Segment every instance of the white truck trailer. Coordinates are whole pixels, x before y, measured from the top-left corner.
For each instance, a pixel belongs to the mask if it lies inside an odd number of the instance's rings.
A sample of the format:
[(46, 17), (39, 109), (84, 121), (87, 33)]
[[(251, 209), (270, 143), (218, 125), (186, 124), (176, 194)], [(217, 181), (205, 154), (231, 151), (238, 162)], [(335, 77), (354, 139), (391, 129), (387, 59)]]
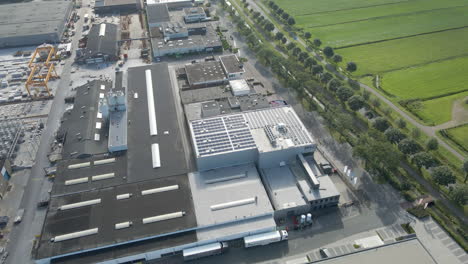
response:
[(246, 248), (257, 246), (265, 245), (276, 242), (283, 241), (288, 239), (288, 232), (285, 230), (280, 230), (278, 231), (274, 231), (250, 236), (244, 237), (244, 243)]
[(183, 254), (184, 260), (189, 261), (187, 260), (192, 260), (208, 256), (216, 255), (222, 253), (227, 247), (228, 249), (228, 244), (225, 242), (215, 242), (217, 243), (213, 243), (196, 247), (183, 250)]

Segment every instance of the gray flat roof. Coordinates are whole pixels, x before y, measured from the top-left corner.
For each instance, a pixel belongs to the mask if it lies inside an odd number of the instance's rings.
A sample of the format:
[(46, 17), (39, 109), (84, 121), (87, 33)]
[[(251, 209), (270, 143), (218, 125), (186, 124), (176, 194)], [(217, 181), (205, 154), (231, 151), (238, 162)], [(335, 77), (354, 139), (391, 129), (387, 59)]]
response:
[[(254, 164), (243, 165), (201, 172), (189, 173), (189, 179), (193, 198), (195, 202), (194, 206), (199, 227), (217, 225), (228, 222), (237, 221), (238, 219), (255, 218), (273, 214), (273, 209)], [(228, 207), (213, 211), (212, 206), (219, 206), (227, 203), (240, 201), (247, 199), (254, 199), (255, 201), (236, 206)]]
[[(39, 245), (37, 257), (39, 259), (92, 249), (114, 245), (118, 243), (126, 243), (139, 239), (154, 237), (181, 231), (194, 229), (197, 225), (187, 175), (181, 175), (161, 179), (121, 185), (113, 187), (94, 190), (75, 194), (52, 198), (49, 207)], [(89, 229), (98, 228), (97, 234), (61, 241), (51, 242), (50, 239), (57, 236)], [(183, 216), (151, 223), (143, 224), (144, 218), (169, 214), (177, 212), (185, 212)], [(99, 203), (61, 211), (60, 206), (78, 203), (97, 199), (101, 199)], [(156, 192), (151, 194), (143, 195), (142, 191), (177, 185), (177, 189)], [(131, 221), (132, 225), (127, 228), (116, 230), (114, 224)], [(118, 200), (116, 195), (131, 194), (131, 198)]]
[(203, 62), (185, 65), (185, 68), (189, 84), (194, 85), (204, 83), (215, 82), (219, 82), (227, 80), (226, 76), (219, 61), (207, 61)]
[(37, 1), (25, 3), (11, 4), (2, 4), (0, 10), (0, 37), (21, 36), (29, 35), (46, 34), (48, 33), (53, 34), (62, 33), (57, 31), (63, 27), (69, 13), (72, 3), (72, 1), (64, 0), (58, 1)]
[(299, 206), (306, 205), (306, 201), (303, 199), (302, 195), (297, 186), (296, 183), (297, 182), (294, 175), (288, 166), (282, 166), (282, 167), (262, 169), (265, 186), (269, 193), (273, 204), (276, 210), (280, 210)]
[[(128, 71), (128, 93), (127, 97), (128, 107), (128, 118), (129, 122), (128, 129), (128, 150), (127, 150), (129, 178), (129, 182), (140, 180), (157, 178), (188, 173), (188, 167), (186, 157), (186, 151), (182, 142), (182, 137), (185, 136), (180, 130), (174, 96), (167, 63), (159, 63), (153, 65), (131, 68)], [(151, 70), (156, 119), (158, 134), (153, 136), (150, 135), (148, 107), (145, 73), (147, 69)], [(157, 168), (152, 168), (151, 144), (159, 143), (161, 167)], [(134, 93), (138, 93), (138, 98), (135, 98)]]
[(227, 55), (221, 56), (219, 57), (222, 64), (227, 74), (232, 73), (246, 72), (245, 71), (243, 68), (243, 65), (238, 59), (236, 55), (232, 54), (231, 55)]
[(417, 239), (413, 239), (398, 243), (362, 251), (353, 254), (322, 261), (319, 263), (328, 264), (373, 264), (377, 263), (382, 264), (407, 263), (416, 264), (435, 264), (437, 263)]
[(146, 9), (147, 11), (148, 22), (149, 24), (166, 22), (170, 21), (170, 17), (167, 5), (163, 4), (159, 5), (147, 5)]

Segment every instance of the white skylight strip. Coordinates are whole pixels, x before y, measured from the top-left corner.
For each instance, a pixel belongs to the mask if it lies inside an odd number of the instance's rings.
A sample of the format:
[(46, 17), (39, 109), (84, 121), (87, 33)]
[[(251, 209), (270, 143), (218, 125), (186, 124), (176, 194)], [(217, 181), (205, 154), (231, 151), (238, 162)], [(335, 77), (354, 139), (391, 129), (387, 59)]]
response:
[(101, 112), (97, 112), (97, 118), (100, 119), (102, 118), (102, 113)]
[(181, 211), (179, 212), (171, 213), (162, 215), (145, 218), (142, 219), (143, 224), (153, 223), (156, 222), (173, 219), (183, 217), (185, 214), (185, 212)]
[(50, 240), (53, 242), (58, 242), (76, 238), (78, 238), (95, 234), (97, 234), (99, 229), (97, 228), (91, 228), (93, 229), (89, 229), (72, 233), (61, 235), (55, 237)]
[(117, 230), (127, 228), (131, 226), (132, 224), (132, 222), (130, 221), (126, 221), (128, 222), (124, 222), (115, 224), (115, 229)]
[(96, 122), (96, 129), (101, 129), (102, 125), (102, 123), (100, 122)]
[(235, 207), (250, 204), (256, 203), (256, 198), (247, 198), (249, 199), (244, 199), (230, 202), (213, 205), (210, 207), (212, 211), (220, 210)]
[(105, 85), (100, 85), (100, 89), (102, 90), (105, 90)]
[(133, 195), (130, 193), (124, 193), (126, 194), (121, 194), (116, 196), (116, 199), (119, 200), (128, 199)]
[(99, 36), (103, 37), (104, 36), (105, 36), (106, 29), (106, 25), (107, 24), (103, 23), (100, 25)]
[(148, 105), (149, 121), (150, 131), (150, 136), (157, 135), (157, 126), (155, 108), (154, 96), (153, 92), (152, 79), (151, 71), (152, 70), (148, 69), (145, 71), (146, 79), (147, 100)]
[(105, 164), (114, 163), (116, 160), (116, 158), (110, 158), (108, 159), (98, 160), (94, 161), (94, 165), (101, 165)]
[(158, 193), (163, 192), (175, 190), (177, 190), (179, 189), (179, 185), (173, 185), (169, 186), (163, 187), (151, 189), (141, 191), (142, 196), (143, 195), (146, 195)]
[(92, 181), (96, 181), (108, 179), (113, 178), (115, 177), (115, 173), (105, 173), (107, 174), (103, 174), (92, 176)]
[(65, 184), (66, 186), (71, 185), (77, 184), (84, 183), (88, 182), (88, 177), (84, 177), (82, 178), (81, 178), (70, 180), (65, 181)]
[(100, 139), (100, 134), (99, 133), (95, 133), (94, 138), (95, 141), (99, 141)]
[(157, 168), (161, 167), (160, 156), (159, 148), (159, 144), (155, 143), (151, 145), (152, 159), (153, 168)]
[(100, 93), (99, 96), (100, 99), (103, 99), (105, 95), (103, 94), (105, 93)]
[(101, 199), (95, 199), (91, 200), (75, 203), (64, 205), (61, 206), (57, 209), (62, 210), (67, 210), (71, 209), (78, 208), (85, 206), (93, 205), (101, 203)]
[(81, 168), (88, 167), (92, 164), (89, 162), (86, 162), (82, 163), (72, 164), (68, 166), (68, 169), (76, 169)]

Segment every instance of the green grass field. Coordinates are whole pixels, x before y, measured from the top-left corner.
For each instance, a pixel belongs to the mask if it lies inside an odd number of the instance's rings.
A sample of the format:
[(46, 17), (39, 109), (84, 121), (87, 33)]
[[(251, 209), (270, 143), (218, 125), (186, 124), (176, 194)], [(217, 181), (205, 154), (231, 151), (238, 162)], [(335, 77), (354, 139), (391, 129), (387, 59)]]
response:
[(343, 10), (356, 8), (373, 6), (390, 4), (402, 2), (406, 2), (409, 0), (335, 0), (331, 1), (315, 0), (275, 0), (276, 3), (288, 13), (294, 16), (300, 15), (334, 11), (339, 10)]
[(335, 51), (342, 55), (345, 61), (353, 61), (357, 63), (359, 69), (353, 75), (374, 74), (381, 73), (387, 71), (404, 68), (409, 66), (422, 64), (463, 55), (468, 55), (468, 28), (459, 29), (401, 39), (342, 49)]
[(442, 95), (450, 93), (459, 92), (467, 89), (468, 77), (467, 71), (468, 67), (468, 56), (456, 59), (433, 63), (418, 67), (395, 71), (383, 75), (381, 82), (381, 87), (387, 92), (397, 97), (396, 100), (405, 99), (423, 99)]
[(334, 25), (317, 28), (310, 28), (309, 30), (313, 37), (317, 37), (321, 39), (324, 45), (329, 45), (336, 48), (359, 44), (396, 38), (431, 32), (466, 26), (468, 26), (468, 20), (465, 18), (468, 13), (468, 7), (461, 8), (452, 8), (435, 10), (428, 12), (398, 16), (385, 17), (379, 19), (362, 21), (358, 22)]
[(447, 129), (446, 132), (450, 137), (450, 140), (452, 140), (457, 144), (461, 146), (464, 146), (465, 148), (466, 149), (468, 145), (468, 125), (464, 125), (455, 128)]
[(468, 5), (468, 0), (447, 0), (443, 1), (437, 0), (414, 0), (412, 1), (402, 2), (397, 4), (373, 6), (355, 9), (349, 9), (332, 12), (320, 13), (305, 15), (295, 15), (296, 23), (299, 27), (309, 28), (310, 27), (317, 27), (363, 20), (381, 18), (387, 16), (398, 16), (404, 14), (413, 14), (417, 12), (424, 12), (424, 11)]
[(409, 109), (427, 124), (436, 125), (441, 124), (450, 121), (452, 118), (452, 113), (453, 103), (457, 100), (468, 96), (468, 91), (452, 95), (434, 99), (425, 101), (419, 103), (416, 109)]

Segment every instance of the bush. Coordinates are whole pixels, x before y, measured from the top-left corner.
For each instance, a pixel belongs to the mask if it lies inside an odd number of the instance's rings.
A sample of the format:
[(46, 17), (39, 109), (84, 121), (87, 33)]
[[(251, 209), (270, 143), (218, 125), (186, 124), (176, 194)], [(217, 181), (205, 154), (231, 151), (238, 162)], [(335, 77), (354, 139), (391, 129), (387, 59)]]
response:
[(429, 212), (427, 210), (426, 211), (422, 205), (408, 209), (407, 211), (414, 216), (420, 219), (425, 217), (429, 216)]
[(414, 230), (409, 223), (404, 223), (406, 224), (401, 224), (401, 227), (409, 234), (414, 234), (415, 232)]
[(413, 202), (417, 199), (416, 198), (412, 193), (413, 192), (407, 191), (403, 191), (402, 194), (405, 200), (409, 202)]

